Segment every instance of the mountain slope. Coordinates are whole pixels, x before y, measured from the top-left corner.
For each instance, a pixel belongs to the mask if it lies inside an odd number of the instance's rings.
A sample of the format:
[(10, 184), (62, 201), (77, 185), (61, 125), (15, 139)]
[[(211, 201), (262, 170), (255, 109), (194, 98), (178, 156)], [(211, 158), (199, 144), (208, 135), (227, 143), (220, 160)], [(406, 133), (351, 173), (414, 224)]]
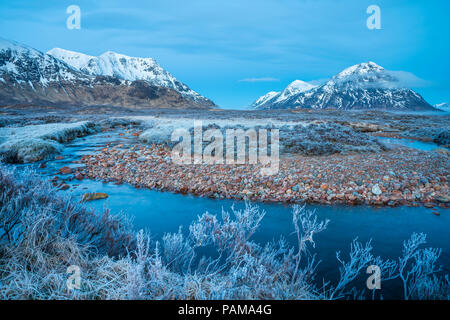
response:
[(439, 104), (435, 104), (434, 107), (435, 108), (442, 111), (449, 112), (450, 112), (450, 103), (441, 103)]
[(0, 105), (14, 105), (18, 104), (76, 106), (93, 106), (104, 105), (134, 107), (174, 107), (178, 108), (197, 107), (201, 108), (215, 106), (212, 102), (207, 100), (187, 98), (179, 92), (170, 88), (159, 86), (144, 80), (127, 80), (112, 76), (96, 76), (83, 72), (52, 56), (13, 41), (4, 40), (0, 38)]
[(352, 66), (344, 70), (333, 77), (323, 85), (315, 87), (298, 92), (292, 92), (285, 95), (282, 100), (273, 99), (258, 99), (252, 106), (258, 109), (282, 109), (305, 108), (321, 109), (332, 108), (348, 110), (349, 109), (373, 109), (396, 110), (431, 110), (434, 108), (426, 102), (419, 94), (410, 89), (401, 87), (401, 82), (394, 73), (388, 71), (372, 62), (368, 62)]
[(58, 48), (53, 48), (46, 53), (58, 59), (63, 61), (74, 68), (90, 75), (97, 76), (111, 76), (119, 79), (132, 81), (141, 80), (147, 81), (153, 85), (164, 87), (177, 91), (187, 98), (200, 102), (206, 102), (210, 101), (191, 89), (187, 86), (178, 80), (156, 63), (155, 59), (149, 58), (145, 58), (131, 57), (113, 52), (109, 51), (97, 57)]
[(270, 102), (271, 101), (273, 101), (275, 97), (279, 96), (281, 92), (271, 91), (266, 94), (258, 98), (252, 105), (254, 107), (256, 107), (260, 105), (263, 105)]

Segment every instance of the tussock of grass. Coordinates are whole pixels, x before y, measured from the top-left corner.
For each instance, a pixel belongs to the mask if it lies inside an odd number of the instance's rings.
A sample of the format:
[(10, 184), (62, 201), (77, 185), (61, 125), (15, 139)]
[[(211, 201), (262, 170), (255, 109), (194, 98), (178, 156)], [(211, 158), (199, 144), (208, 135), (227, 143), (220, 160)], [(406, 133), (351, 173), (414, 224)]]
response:
[[(366, 297), (367, 289), (360, 291), (353, 288), (359, 275), (367, 277), (365, 270), (369, 264), (380, 265), (383, 281), (399, 279), (404, 283), (405, 298), (430, 299), (449, 299), (449, 279), (440, 277), (436, 261), (440, 254), (439, 250), (419, 247), (425, 243), (425, 235), (415, 233), (404, 245), (403, 256), (396, 261), (386, 260), (373, 256), (371, 243), (352, 242), (349, 257), (337, 256), (341, 276), (336, 283), (323, 282), (316, 274), (317, 263), (309, 250), (315, 245), (313, 236), (326, 229), (328, 221), (321, 221), (310, 211), (298, 206), (293, 208), (293, 224), (298, 241), (294, 248), (282, 240), (261, 246), (251, 240), (265, 214), (249, 203), (244, 210), (232, 210), (232, 215), (224, 210), (221, 219), (206, 212), (190, 225), (188, 235), (181, 233), (167, 234), (159, 241), (153, 241), (144, 231), (134, 232), (130, 223), (124, 217), (111, 215), (108, 211), (96, 212), (86, 209), (81, 203), (62, 195), (31, 171), (19, 172), (0, 165), (0, 299), (332, 299)], [(67, 267), (76, 264), (81, 270), (81, 289), (69, 290), (66, 284), (68, 278)], [(214, 254), (205, 257), (199, 253), (206, 248)]]
[(85, 136), (96, 131), (95, 124), (92, 122), (83, 121), (72, 123), (53, 123), (47, 124), (31, 125), (20, 127), (8, 127), (0, 128), (0, 156), (2, 156), (5, 162), (14, 163), (18, 162), (23, 163), (33, 162), (41, 160), (52, 154), (60, 152), (62, 148), (61, 143), (70, 141), (77, 137)]

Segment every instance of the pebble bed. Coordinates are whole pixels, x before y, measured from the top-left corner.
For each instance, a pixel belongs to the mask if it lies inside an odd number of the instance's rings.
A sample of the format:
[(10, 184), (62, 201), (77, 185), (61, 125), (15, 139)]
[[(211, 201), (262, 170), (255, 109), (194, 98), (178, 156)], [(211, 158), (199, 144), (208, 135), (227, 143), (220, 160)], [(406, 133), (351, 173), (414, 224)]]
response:
[(220, 199), (248, 199), (252, 201), (285, 202), (300, 202), (330, 204), (362, 204), (380, 206), (394, 206), (401, 205), (449, 208), (449, 155), (445, 153), (420, 151), (404, 147), (378, 153), (318, 156), (286, 155), (281, 158), (279, 172), (271, 176), (260, 175), (261, 165), (213, 165), (203, 164), (179, 165), (171, 161), (171, 149), (162, 145), (154, 145), (148, 146), (138, 144), (129, 146), (117, 145), (104, 148), (96, 154), (83, 156), (79, 162), (86, 166), (73, 173), (78, 180), (85, 178), (131, 184), (135, 186)]

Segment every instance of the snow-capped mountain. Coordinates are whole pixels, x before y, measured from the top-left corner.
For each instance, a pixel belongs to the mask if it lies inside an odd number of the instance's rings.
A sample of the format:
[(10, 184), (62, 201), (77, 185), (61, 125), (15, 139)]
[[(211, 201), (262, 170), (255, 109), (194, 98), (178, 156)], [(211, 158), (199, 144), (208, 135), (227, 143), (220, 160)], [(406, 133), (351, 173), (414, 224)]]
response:
[(410, 89), (402, 87), (402, 82), (396, 76), (396, 74), (385, 69), (373, 62), (369, 62), (352, 66), (342, 71), (320, 86), (302, 87), (304, 90), (297, 91), (288, 89), (292, 84), (291, 84), (277, 96), (272, 93), (270, 97), (266, 95), (255, 101), (252, 106), (258, 109), (282, 109), (305, 108), (323, 109), (327, 108), (344, 109), (374, 109), (397, 110), (429, 110), (434, 109), (419, 94)]
[(151, 58), (130, 57), (119, 53), (108, 51), (97, 57), (58, 48), (53, 48), (46, 53), (56, 58), (65, 62), (74, 68), (90, 75), (97, 76), (111, 76), (119, 79), (132, 81), (141, 80), (147, 81), (154, 85), (169, 88), (177, 91), (187, 98), (197, 101), (206, 101), (208, 100), (178, 80), (165, 70)]
[(439, 104), (435, 104), (434, 107), (435, 108), (442, 111), (449, 112), (450, 112), (450, 103), (441, 103)]
[(266, 94), (258, 98), (252, 105), (252, 106), (257, 107), (255, 106), (263, 105), (267, 103), (272, 100), (272, 99), (280, 94), (280, 92), (272, 91), (271, 91)]
[(263, 96), (262, 96), (255, 101), (252, 106), (255, 107), (272, 104), (278, 104), (282, 103), (287, 100), (291, 97), (300, 93), (310, 90), (316, 86), (306, 82), (299, 80), (295, 80), (288, 85), (283, 91), (279, 92), (272, 91)]
[[(77, 67), (73, 66), (54, 56), (15, 42), (6, 40), (0, 38), (0, 105), (20, 104), (47, 105), (93, 106), (102, 105), (137, 107), (212, 107), (215, 103), (195, 93), (184, 85), (179, 83), (180, 91), (176, 90), (177, 82), (172, 76), (174, 88), (157, 81), (150, 81), (142, 78), (132, 69), (136, 69), (135, 60), (123, 61), (120, 55), (113, 54), (110, 58), (110, 64), (120, 64), (116, 72), (97, 75)], [(74, 65), (78, 63), (95, 68), (81, 53), (78, 57), (74, 56)], [(159, 69), (154, 67), (155, 78), (158, 78)], [(98, 65), (107, 70), (108, 63)], [(162, 70), (160, 74), (171, 75)], [(130, 65), (129, 72), (125, 66)], [(110, 52), (104, 55), (110, 56)], [(146, 60), (149, 64), (152, 60)], [(145, 67), (141, 71), (145, 73)]]
[(89, 77), (78, 71), (68, 66), (64, 63), (53, 57), (42, 53), (32, 48), (13, 41), (8, 41), (0, 38), (0, 81), (4, 83), (7, 78), (20, 84), (28, 84), (39, 83), (44, 86), (50, 82), (65, 81), (71, 81), (77, 79), (89, 80)]

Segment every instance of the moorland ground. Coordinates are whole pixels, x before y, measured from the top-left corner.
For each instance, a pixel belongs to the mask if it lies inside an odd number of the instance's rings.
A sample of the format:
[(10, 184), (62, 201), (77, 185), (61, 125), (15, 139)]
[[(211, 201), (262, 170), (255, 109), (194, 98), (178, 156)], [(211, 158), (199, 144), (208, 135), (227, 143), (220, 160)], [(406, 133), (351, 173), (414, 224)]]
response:
[[(77, 137), (101, 131), (113, 131), (125, 137), (136, 137), (136, 142), (121, 146), (108, 145), (98, 150), (96, 155), (85, 156), (79, 159), (80, 169), (74, 171), (72, 177), (98, 179), (128, 183), (137, 186), (217, 198), (246, 199), (257, 201), (362, 204), (379, 205), (418, 205), (448, 207), (449, 199), (449, 134), (448, 125), (450, 116), (442, 113), (394, 113), (375, 111), (303, 110), (245, 111), (214, 109), (209, 110), (131, 109), (105, 107), (80, 109), (32, 109), (28, 107), (4, 108), (0, 126), (0, 149), (7, 162), (26, 162), (37, 161), (56, 155), (61, 148), (61, 143)], [(193, 131), (193, 120), (201, 120), (205, 128), (216, 128), (223, 131), (230, 128), (248, 129), (253, 128), (280, 129), (280, 161), (278, 173), (268, 176), (259, 174), (262, 164), (229, 165), (225, 164), (207, 165), (178, 165), (171, 160), (171, 151), (174, 145), (170, 135), (176, 129), (182, 128)], [(380, 141), (377, 136), (433, 143), (437, 147), (429, 152), (401, 146), (389, 146)], [(54, 177), (53, 183), (60, 188), (68, 177)]]
[[(384, 205), (419, 205), (448, 208), (448, 128), (449, 116), (441, 114), (404, 114), (373, 111), (357, 112), (326, 110), (276, 111), (176, 110), (130, 110), (104, 107), (86, 110), (21, 108), (2, 108), (0, 122), (0, 152), (6, 165), (0, 167), (0, 299), (313, 299), (372, 298), (371, 294), (356, 297), (354, 287), (356, 278), (370, 264), (380, 265), (385, 278), (401, 283), (403, 299), (449, 299), (448, 279), (438, 272), (441, 250), (423, 247), (425, 234), (414, 234), (403, 245), (403, 253), (398, 260), (387, 260), (373, 255), (371, 243), (352, 242), (348, 258), (337, 255), (342, 274), (324, 287), (319, 276), (314, 273), (316, 264), (309, 251), (315, 234), (324, 231), (328, 222), (319, 220), (311, 211), (295, 207), (293, 217), (298, 243), (293, 248), (282, 241), (260, 245), (251, 240), (264, 214), (251, 204), (242, 211), (224, 212), (221, 218), (205, 213), (192, 223), (188, 233), (167, 234), (158, 242), (143, 232), (136, 232), (126, 217), (112, 214), (108, 211), (94, 212), (62, 190), (70, 188), (66, 180), (102, 179), (129, 183), (138, 186), (218, 198), (245, 198), (258, 201), (341, 203)], [(220, 129), (261, 127), (280, 129), (280, 171), (274, 176), (258, 176), (258, 165), (177, 165), (170, 161), (170, 132), (180, 126), (191, 131), (193, 119), (201, 119), (206, 126)], [(38, 161), (43, 168), (47, 160), (57, 157), (65, 142), (102, 131), (112, 139), (92, 154), (78, 157), (72, 167), (60, 168), (49, 182), (30, 170), (14, 170), (12, 163)], [(427, 151), (384, 145), (375, 136), (388, 136), (417, 141), (435, 142), (436, 150)], [(84, 270), (81, 290), (68, 290), (66, 268), (72, 264)], [(215, 248), (218, 256), (202, 256), (201, 251), (206, 245)], [(113, 143), (113, 139), (118, 135), (131, 143)]]

